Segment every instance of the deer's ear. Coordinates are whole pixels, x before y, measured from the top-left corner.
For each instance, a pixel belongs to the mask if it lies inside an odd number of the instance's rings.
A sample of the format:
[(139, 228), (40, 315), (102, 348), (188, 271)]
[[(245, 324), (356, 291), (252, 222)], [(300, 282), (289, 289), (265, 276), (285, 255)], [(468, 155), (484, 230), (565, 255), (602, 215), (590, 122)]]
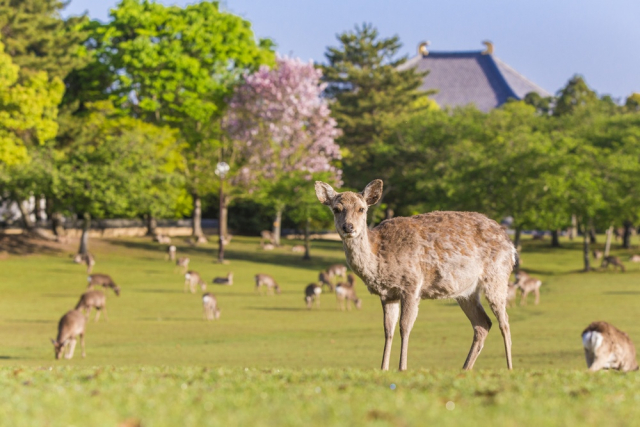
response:
[(56, 346), (57, 344), (57, 342), (52, 338), (50, 339), (53, 345)]
[(315, 187), (316, 195), (320, 202), (326, 205), (330, 205), (332, 200), (336, 196), (336, 192), (330, 185), (320, 181), (315, 181)]
[(383, 180), (377, 179), (368, 184), (365, 188), (361, 194), (365, 199), (366, 203), (370, 206), (375, 204), (379, 202), (382, 196)]

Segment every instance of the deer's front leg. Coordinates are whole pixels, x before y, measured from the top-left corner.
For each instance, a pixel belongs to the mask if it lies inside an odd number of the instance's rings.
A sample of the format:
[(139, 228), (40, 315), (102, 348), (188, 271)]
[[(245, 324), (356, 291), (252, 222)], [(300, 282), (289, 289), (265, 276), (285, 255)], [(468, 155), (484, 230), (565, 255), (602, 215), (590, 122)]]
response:
[(381, 299), (383, 309), (384, 321), (385, 342), (381, 370), (389, 370), (389, 362), (394, 332), (397, 324), (400, 311), (400, 306), (399, 301), (386, 301)]
[(410, 296), (402, 299), (401, 303), (400, 322), (401, 346), (399, 369), (401, 371), (407, 370), (408, 343), (410, 334), (418, 314), (419, 303), (420, 299)]

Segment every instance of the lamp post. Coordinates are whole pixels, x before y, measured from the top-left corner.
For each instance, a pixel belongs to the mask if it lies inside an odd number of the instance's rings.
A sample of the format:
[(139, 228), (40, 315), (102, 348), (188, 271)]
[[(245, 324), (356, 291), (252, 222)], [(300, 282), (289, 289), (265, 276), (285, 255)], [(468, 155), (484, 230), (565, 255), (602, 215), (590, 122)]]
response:
[(215, 174), (220, 177), (219, 212), (219, 241), (218, 262), (223, 263), (224, 261), (224, 234), (222, 226), (223, 218), (223, 213), (225, 204), (224, 185), (224, 181), (226, 174), (230, 171), (230, 166), (225, 162), (220, 162), (216, 165)]

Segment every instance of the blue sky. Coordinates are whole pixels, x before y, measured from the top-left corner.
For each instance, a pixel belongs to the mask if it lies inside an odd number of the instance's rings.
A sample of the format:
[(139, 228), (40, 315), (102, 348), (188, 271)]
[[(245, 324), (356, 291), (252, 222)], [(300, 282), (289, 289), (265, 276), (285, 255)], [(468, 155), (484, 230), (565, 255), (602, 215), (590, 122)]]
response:
[[(512, 0), (322, 0), (228, 0), (220, 2), (224, 8), (251, 21), (257, 37), (271, 37), (277, 44), (280, 53), (323, 62), (326, 46), (336, 46), (335, 35), (363, 22), (373, 23), (383, 36), (399, 35), (404, 45), (403, 54), (414, 56), (419, 41), (431, 40), (431, 50), (481, 50), (483, 40), (493, 40), (496, 55), (531, 80), (551, 92), (556, 92), (575, 73), (583, 74), (590, 86), (600, 93), (623, 99), (633, 92), (640, 92), (640, 0), (538, 0), (534, 1)], [(64, 14), (80, 14), (87, 11), (91, 18), (108, 21), (108, 10), (116, 5), (117, 0), (72, 0)], [(161, 3), (184, 5), (194, 1), (176, 0), (162, 0)]]

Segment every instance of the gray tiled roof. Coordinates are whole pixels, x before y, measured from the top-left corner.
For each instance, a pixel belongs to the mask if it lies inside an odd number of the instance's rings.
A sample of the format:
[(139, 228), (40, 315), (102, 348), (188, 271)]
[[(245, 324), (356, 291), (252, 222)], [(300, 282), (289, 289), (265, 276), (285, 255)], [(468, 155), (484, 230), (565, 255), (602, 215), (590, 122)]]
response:
[(484, 54), (480, 51), (460, 52), (431, 52), (427, 56), (419, 55), (407, 61), (401, 68), (417, 67), (420, 71), (429, 71), (420, 89), (427, 90), (436, 89), (437, 93), (431, 97), (440, 105), (453, 107), (474, 104), (482, 111), (488, 111), (505, 103), (509, 98), (522, 99), (528, 92), (536, 92), (543, 96), (551, 96), (548, 92), (531, 82), (512, 68), (491, 54)]

